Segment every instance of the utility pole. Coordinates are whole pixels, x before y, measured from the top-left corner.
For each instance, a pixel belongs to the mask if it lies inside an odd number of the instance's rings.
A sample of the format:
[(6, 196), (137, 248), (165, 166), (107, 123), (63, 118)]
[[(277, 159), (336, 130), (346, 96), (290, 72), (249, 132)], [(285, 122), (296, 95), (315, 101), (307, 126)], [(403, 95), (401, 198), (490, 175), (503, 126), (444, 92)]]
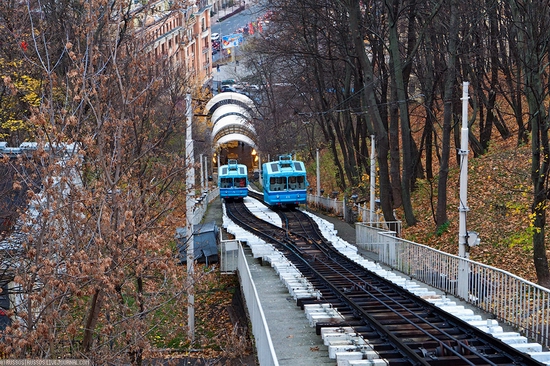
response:
[(186, 220), (187, 242), (187, 275), (188, 309), (188, 337), (192, 344), (195, 338), (195, 319), (194, 296), (194, 242), (193, 233), (194, 229), (193, 214), (195, 203), (195, 188), (194, 149), (192, 135), (192, 122), (193, 112), (191, 94), (186, 94), (186, 153), (185, 157), (186, 169)]
[(468, 148), (469, 144), (468, 137), (469, 132), (468, 125), (468, 82), (463, 82), (462, 111), (461, 146), (459, 152), (461, 158), (460, 169), (460, 176), (459, 229), (459, 258), (458, 272), (457, 295), (464, 299), (468, 299), (470, 270), (469, 261), (469, 247), (474, 246), (479, 244), (478, 233), (467, 231), (467, 227), (466, 220), (469, 209), (467, 203), (468, 164)]

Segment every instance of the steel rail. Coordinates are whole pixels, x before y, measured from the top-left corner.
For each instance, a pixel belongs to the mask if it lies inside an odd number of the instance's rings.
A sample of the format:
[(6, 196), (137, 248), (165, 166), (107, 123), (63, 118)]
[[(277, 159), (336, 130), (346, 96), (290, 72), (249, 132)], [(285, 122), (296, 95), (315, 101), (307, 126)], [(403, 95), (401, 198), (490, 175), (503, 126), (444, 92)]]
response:
[[(310, 229), (300, 222), (303, 233), (290, 232), (290, 227), (283, 229), (259, 219), (249, 212), (244, 204), (232, 203), (227, 211), (228, 215), (241, 226), (275, 245), (310, 279), (314, 279), (331, 292), (334, 297), (349, 308), (355, 319), (360, 319), (375, 329), (379, 337), (386, 340), (400, 354), (409, 360), (408, 364), (431, 365), (436, 361), (447, 359), (464, 365), (541, 364), (527, 355), (514, 349), (495, 338), (402, 289), (383, 278), (350, 261), (319, 236), (319, 230), (309, 217), (305, 215), (311, 223)], [(413, 328), (437, 345), (437, 349), (429, 351), (421, 347), (416, 351), (382, 324), (376, 315), (370, 314), (359, 303), (371, 300), (376, 302)], [(459, 335), (454, 335), (404, 305), (395, 299), (396, 294), (422, 308), (426, 312), (448, 328), (460, 331)], [(439, 338), (410, 319), (412, 318), (429, 327), (436, 333), (441, 334)], [(288, 223), (298, 220), (299, 213), (292, 212), (293, 219), (282, 219)], [(490, 359), (498, 357), (507, 359), (506, 363), (495, 363)], [(364, 297), (359, 299), (351, 297), (350, 289), (363, 292), (352, 295)], [(467, 341), (473, 337), (475, 342), (481, 343), (482, 347), (473, 346)], [(392, 304), (409, 314), (409, 318), (390, 306)], [(348, 283), (349, 289), (342, 290), (340, 283)], [(359, 273), (370, 277), (365, 280)], [(485, 353), (486, 349), (495, 353)], [(381, 295), (376, 296), (374, 290)], [(390, 286), (392, 293), (388, 294)], [(461, 340), (458, 336), (465, 338)]]

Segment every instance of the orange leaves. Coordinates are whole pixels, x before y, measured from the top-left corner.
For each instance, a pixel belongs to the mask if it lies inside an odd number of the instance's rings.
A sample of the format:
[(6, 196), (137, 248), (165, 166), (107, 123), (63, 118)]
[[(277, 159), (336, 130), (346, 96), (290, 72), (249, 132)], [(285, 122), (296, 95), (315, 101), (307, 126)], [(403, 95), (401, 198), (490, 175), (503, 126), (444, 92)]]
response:
[[(529, 280), (537, 282), (532, 257), (530, 226), (531, 195), (529, 166), (530, 146), (517, 147), (506, 140), (494, 144), (488, 153), (469, 162), (468, 190), (468, 205), (470, 210), (467, 217), (467, 229), (479, 232), (481, 237), (481, 244), (470, 251), (470, 258), (477, 261), (500, 268)], [(430, 214), (431, 210), (430, 196), (421, 196), (418, 191), (413, 194), (413, 205), (419, 213), (418, 217), (423, 221), (413, 227), (403, 228), (404, 237), (419, 243), (443, 250), (449, 253), (457, 254), (458, 248), (458, 205), (458, 186), (452, 185), (448, 188), (449, 206), (448, 213), (450, 224), (446, 233), (439, 237), (433, 234), (435, 230)], [(458, 169), (451, 169), (448, 181), (458, 181)], [(422, 220), (421, 213), (426, 213)]]

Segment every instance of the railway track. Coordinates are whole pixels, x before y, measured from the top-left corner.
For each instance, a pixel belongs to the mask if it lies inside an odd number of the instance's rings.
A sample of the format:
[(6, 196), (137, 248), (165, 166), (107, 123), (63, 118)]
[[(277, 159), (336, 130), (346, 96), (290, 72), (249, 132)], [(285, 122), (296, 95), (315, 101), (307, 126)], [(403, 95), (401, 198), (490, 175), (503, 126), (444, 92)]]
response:
[[(227, 214), (235, 223), (273, 245), (290, 260), (321, 294), (321, 298), (301, 299), (298, 304), (303, 307), (308, 304), (331, 303), (345, 319), (339, 325), (352, 327), (357, 334), (367, 341), (369, 346), (391, 365), (542, 365), (527, 354), (519, 351), (486, 333), (353, 262), (338, 252), (323, 237), (314, 221), (299, 210), (284, 210), (278, 211), (283, 223), (281, 228), (264, 221), (252, 214), (242, 202), (225, 203)], [(317, 324), (318, 329), (326, 325), (334, 328), (335, 324)]]

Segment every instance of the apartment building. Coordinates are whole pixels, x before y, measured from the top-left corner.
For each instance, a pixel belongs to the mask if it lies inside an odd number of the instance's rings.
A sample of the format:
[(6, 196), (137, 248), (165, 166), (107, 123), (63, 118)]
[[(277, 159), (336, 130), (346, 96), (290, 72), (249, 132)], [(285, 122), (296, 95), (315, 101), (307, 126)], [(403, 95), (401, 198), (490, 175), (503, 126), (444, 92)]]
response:
[[(149, 4), (149, 10), (141, 16), (137, 17), (138, 27), (143, 30), (148, 43), (147, 50), (155, 59), (162, 59), (166, 63), (172, 66), (183, 65), (190, 80), (199, 85), (206, 85), (212, 77), (212, 54), (210, 37), (211, 33), (211, 21), (210, 14), (212, 6), (209, 4), (209, 0), (193, 0), (186, 7), (177, 9), (171, 0), (161, 0)], [(136, 4), (137, 8), (142, 4)]]

